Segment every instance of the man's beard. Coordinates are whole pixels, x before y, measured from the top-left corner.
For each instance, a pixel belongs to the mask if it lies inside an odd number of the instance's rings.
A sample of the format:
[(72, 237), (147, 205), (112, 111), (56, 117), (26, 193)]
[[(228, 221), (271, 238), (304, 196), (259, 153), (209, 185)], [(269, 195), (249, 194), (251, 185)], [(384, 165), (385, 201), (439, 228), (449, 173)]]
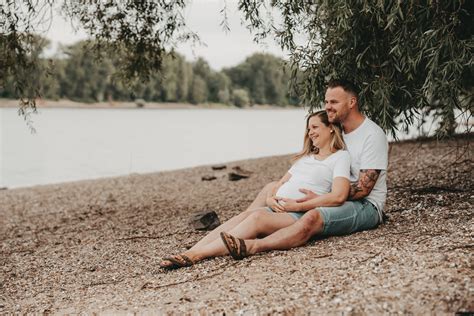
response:
[(338, 112), (334, 111), (330, 111), (328, 115), (328, 118), (331, 123), (340, 123), (339, 118)]

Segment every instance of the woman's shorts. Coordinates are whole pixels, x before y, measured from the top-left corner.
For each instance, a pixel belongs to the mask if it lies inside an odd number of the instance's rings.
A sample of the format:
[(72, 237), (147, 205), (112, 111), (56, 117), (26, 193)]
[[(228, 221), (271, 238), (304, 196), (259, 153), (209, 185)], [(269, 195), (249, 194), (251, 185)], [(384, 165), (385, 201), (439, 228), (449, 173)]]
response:
[(324, 226), (322, 234), (326, 236), (337, 235), (344, 235), (353, 233), (359, 231), (375, 228), (379, 225), (379, 214), (377, 208), (367, 200), (363, 199), (358, 201), (346, 201), (343, 205), (335, 207), (320, 207), (315, 209), (319, 211), (323, 218)]

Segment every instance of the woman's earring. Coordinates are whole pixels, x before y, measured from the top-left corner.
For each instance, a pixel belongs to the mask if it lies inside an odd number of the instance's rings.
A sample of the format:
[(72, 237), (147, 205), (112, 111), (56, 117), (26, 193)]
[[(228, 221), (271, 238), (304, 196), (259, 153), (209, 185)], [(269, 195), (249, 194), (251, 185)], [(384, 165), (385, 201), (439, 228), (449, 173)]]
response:
[(330, 133), (334, 133), (334, 130), (331, 130)]

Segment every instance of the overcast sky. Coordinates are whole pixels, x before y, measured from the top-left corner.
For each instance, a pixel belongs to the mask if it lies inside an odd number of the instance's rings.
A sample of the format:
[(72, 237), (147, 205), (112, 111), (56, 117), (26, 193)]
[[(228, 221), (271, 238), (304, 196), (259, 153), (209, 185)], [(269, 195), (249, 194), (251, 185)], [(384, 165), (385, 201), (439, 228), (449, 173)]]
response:
[[(226, 33), (219, 24), (224, 19), (220, 12), (224, 6), (224, 0), (192, 0), (189, 4), (185, 13), (187, 23), (189, 28), (198, 33), (201, 39), (207, 46), (202, 46), (192, 47), (188, 44), (183, 44), (178, 47), (178, 52), (183, 53), (190, 62), (200, 56), (204, 57), (215, 70), (236, 65), (255, 52), (266, 52), (283, 57), (284, 55), (281, 49), (270, 39), (265, 45), (258, 45), (252, 41), (252, 36), (248, 30), (241, 24), (241, 14), (237, 9), (237, 0), (227, 0), (227, 5), (228, 23), (230, 28), (230, 32)], [(64, 20), (58, 13), (54, 18), (51, 27), (46, 35), (53, 43), (52, 47), (50, 51), (54, 51), (57, 47), (58, 43), (67, 44), (71, 44), (79, 40), (87, 38), (85, 32), (80, 30), (75, 31), (71, 23)]]

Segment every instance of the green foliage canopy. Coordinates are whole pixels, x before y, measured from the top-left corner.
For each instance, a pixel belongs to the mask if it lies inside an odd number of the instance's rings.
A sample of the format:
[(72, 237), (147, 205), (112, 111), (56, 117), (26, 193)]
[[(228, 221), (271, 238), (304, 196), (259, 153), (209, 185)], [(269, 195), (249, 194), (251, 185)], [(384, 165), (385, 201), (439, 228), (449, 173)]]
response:
[[(329, 78), (342, 77), (350, 79), (361, 87), (361, 106), (371, 117), (386, 129), (394, 132), (398, 124), (395, 118), (401, 117), (406, 126), (413, 123), (414, 115), (424, 111), (434, 110), (443, 117), (441, 130), (453, 133), (454, 108), (472, 113), (473, 81), (473, 58), (474, 2), (461, 0), (443, 1), (373, 1), (361, 0), (339, 1), (316, 0), (312, 1), (295, 1), (275, 0), (271, 1), (243, 0), (238, 3), (250, 27), (256, 33), (256, 40), (273, 35), (282, 47), (290, 51), (290, 61), (295, 85), (302, 102), (311, 107), (318, 107), (324, 99), (325, 86)], [(276, 23), (272, 16), (275, 12), (281, 14), (281, 23)], [(301, 72), (301, 78), (295, 75)]]

